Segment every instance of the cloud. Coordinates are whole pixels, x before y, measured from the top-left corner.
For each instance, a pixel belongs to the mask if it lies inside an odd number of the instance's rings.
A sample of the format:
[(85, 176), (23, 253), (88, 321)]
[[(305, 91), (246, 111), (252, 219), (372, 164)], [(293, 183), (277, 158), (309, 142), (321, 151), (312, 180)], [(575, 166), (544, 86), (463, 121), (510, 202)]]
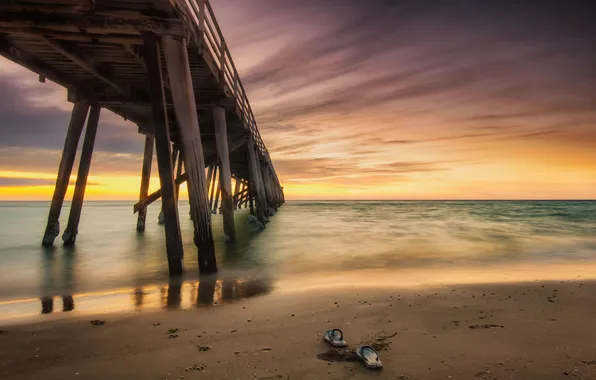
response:
[[(0, 171), (24, 172), (37, 173), (48, 173), (53, 175), (57, 172), (62, 152), (62, 150), (19, 147), (0, 148)], [(141, 170), (142, 162), (142, 154), (125, 154), (100, 151), (95, 151), (92, 158), (90, 170), (90, 175), (124, 175), (128, 174), (139, 175)], [(73, 176), (77, 173), (76, 161), (72, 172)]]
[[(565, 161), (572, 151), (576, 163), (596, 158), (596, 74), (596, 26), (584, 4), (535, 1), (466, 1), (416, 2), (336, 0), (232, 0), (212, 2), (254, 111), (263, 138), (270, 151), (280, 178), (286, 181), (332, 183), (353, 187), (409, 182), (417, 178), (469, 168), (479, 162), (511, 166), (504, 171), (513, 177), (516, 166), (543, 165), (541, 171), (549, 171), (541, 152), (549, 152), (549, 160)], [(35, 75), (11, 69), (0, 75), (0, 114), (0, 168), (55, 173), (68, 122), (70, 105), (63, 100), (65, 91), (52, 84), (39, 84)], [(143, 140), (135, 126), (110, 113), (103, 112), (91, 171), (98, 173), (139, 173)]]
[[(25, 186), (29, 187), (40, 186), (54, 186), (57, 180), (53, 179), (33, 178), (3, 177), (0, 177), (0, 187), (21, 187)], [(87, 186), (96, 186), (99, 184), (97, 182), (87, 181)], [(74, 186), (77, 182), (74, 180), (69, 181), (69, 186)]]
[[(0, 147), (24, 147), (56, 149), (62, 148), (68, 127), (72, 105), (66, 101), (66, 93), (64, 89), (50, 82), (40, 83), (31, 80), (35, 75), (31, 73), (19, 71), (19, 75), (15, 75), (9, 71), (8, 74), (0, 74), (0, 113), (3, 117), (0, 121)], [(136, 126), (129, 122), (124, 122), (123, 119), (106, 110), (102, 110), (96, 140), (95, 149), (99, 151), (120, 152), (138, 152), (142, 147), (142, 137), (138, 135)], [(8, 64), (4, 60), (3, 65)]]

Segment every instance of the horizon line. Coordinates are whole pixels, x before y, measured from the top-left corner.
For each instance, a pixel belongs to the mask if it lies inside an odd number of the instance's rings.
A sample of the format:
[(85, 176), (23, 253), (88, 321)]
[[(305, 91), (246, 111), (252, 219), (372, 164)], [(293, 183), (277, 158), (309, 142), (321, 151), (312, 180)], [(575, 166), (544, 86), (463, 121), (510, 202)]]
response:
[[(561, 201), (596, 201), (596, 198), (588, 199), (567, 199), (563, 198), (551, 199), (538, 199), (502, 198), (471, 198), (467, 199), (459, 198), (437, 198), (435, 199), (294, 199), (286, 200), (286, 202), (343, 202), (347, 201), (360, 202), (424, 202), (426, 201), (431, 202), (444, 201), (455, 202), (459, 201), (463, 202), (470, 201), (554, 201), (552, 202)], [(87, 200), (83, 202), (138, 202), (138, 200), (130, 199), (107, 199), (103, 200), (97, 199)], [(8, 199), (0, 200), (0, 202), (51, 202), (51, 200), (38, 200)], [(71, 200), (64, 200), (64, 202), (71, 202)]]

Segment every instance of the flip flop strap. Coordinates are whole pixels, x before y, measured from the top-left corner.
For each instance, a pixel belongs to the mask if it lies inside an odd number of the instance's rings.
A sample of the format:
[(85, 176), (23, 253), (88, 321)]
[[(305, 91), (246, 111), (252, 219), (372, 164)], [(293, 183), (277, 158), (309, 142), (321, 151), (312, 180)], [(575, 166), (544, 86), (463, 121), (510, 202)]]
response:
[(373, 347), (369, 346), (361, 346), (360, 349), (361, 355), (364, 350), (364, 349), (368, 349), (375, 353), (377, 361), (379, 357), (379, 356), (377, 352)]
[(343, 340), (343, 332), (339, 329), (333, 329), (329, 332), (334, 333), (336, 330), (339, 334), (339, 340)]

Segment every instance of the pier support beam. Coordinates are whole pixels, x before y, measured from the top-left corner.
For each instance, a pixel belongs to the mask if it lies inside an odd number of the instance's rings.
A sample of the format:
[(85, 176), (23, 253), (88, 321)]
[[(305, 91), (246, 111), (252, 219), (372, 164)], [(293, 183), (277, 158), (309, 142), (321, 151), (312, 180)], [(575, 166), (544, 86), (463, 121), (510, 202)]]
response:
[[(139, 200), (140, 201), (144, 200), (148, 195), (149, 183), (150, 183), (151, 169), (153, 156), (154, 138), (152, 134), (145, 135), (144, 156), (143, 161), (141, 183), (140, 187)], [(145, 226), (147, 209), (146, 207), (139, 210), (139, 213), (137, 221), (137, 231), (141, 232), (145, 230)]]
[(199, 124), (186, 44), (184, 39), (179, 40), (171, 36), (165, 36), (163, 40), (169, 79), (170, 83), (176, 84), (171, 87), (172, 98), (178, 123), (186, 173), (188, 174), (188, 189), (192, 218), (194, 226), (194, 242), (198, 248), (199, 264), (200, 273), (212, 273), (217, 271), (211, 221), (211, 214), (208, 206), (207, 185), (205, 178), (205, 166)]
[(235, 187), (233, 196), (234, 208), (234, 209), (238, 209), (239, 207), (238, 202), (239, 204), (240, 186), (241, 182), (237, 179), (235, 181)]
[(267, 216), (271, 216), (274, 211), (277, 211), (277, 206), (274, 197), (273, 188), (269, 170), (269, 166), (268, 163), (261, 162), (261, 172), (263, 180), (265, 192), (268, 204)]
[(249, 209), (251, 215), (255, 216), (256, 213), (254, 205), (254, 200), (255, 196), (254, 194), (254, 190), (253, 186), (249, 184), (247, 187), (248, 192), (247, 196)]
[(268, 222), (267, 214), (267, 201), (264, 189), (259, 160), (257, 154), (255, 145), (251, 138), (248, 143), (247, 149), (248, 153), (249, 172), (250, 180), (250, 189), (256, 201), (256, 205), (255, 210), (257, 219), (263, 224)]
[(89, 108), (89, 104), (84, 101), (76, 101), (72, 111), (68, 130), (58, 171), (55, 188), (50, 208), (47, 224), (42, 242), (43, 246), (52, 246), (55, 238), (59, 235), (60, 226), (59, 225), (59, 218), (64, 199), (68, 186), (79, 140)]
[[(177, 163), (178, 158), (178, 154), (179, 152), (177, 148), (172, 144), (171, 156), (172, 168), (172, 172), (177, 172), (176, 161)], [(177, 180), (179, 176), (180, 175), (177, 175), (173, 178), (175, 178), (176, 190), (176, 206), (178, 207), (179, 183)], [(158, 224), (163, 225), (165, 222), (163, 210), (163, 207), (158, 216)]]
[(78, 228), (87, 182), (93, 151), (99, 119), (101, 108), (98, 104), (93, 104), (90, 111), (83, 144), (78, 171), (73, 198), (71, 205), (67, 226), (62, 237), (64, 244), (69, 245), (74, 245), (78, 232)]
[(167, 257), (168, 257), (169, 273), (173, 275), (182, 273), (182, 268), (183, 249), (178, 215), (175, 184), (171, 159), (169, 128), (163, 83), (159, 45), (157, 36), (151, 33), (147, 33), (143, 35), (144, 60), (147, 67), (149, 89), (152, 109), (156, 150), (160, 178), (162, 201), (162, 209), (164, 213)]

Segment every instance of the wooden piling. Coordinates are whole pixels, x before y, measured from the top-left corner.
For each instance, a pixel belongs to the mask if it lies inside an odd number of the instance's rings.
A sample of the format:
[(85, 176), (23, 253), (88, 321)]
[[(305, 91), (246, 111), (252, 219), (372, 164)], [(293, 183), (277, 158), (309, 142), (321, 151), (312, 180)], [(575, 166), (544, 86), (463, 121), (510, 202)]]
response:
[(234, 202), (232, 196), (232, 186), (231, 182), (232, 178), (230, 164), (228, 144), (228, 139), (225, 110), (223, 107), (215, 107), (213, 111), (215, 134), (216, 145), (218, 160), (220, 168), (220, 177), (219, 175), (221, 196), (222, 200), (221, 204), (221, 208), (223, 216), (223, 227), (226, 241), (235, 241), (236, 235), (234, 221)]
[(176, 193), (171, 158), (169, 129), (164, 90), (158, 37), (152, 33), (145, 33), (143, 36), (144, 60), (147, 67), (149, 89), (152, 109), (156, 150), (162, 194), (162, 207), (165, 219), (166, 248), (168, 259), (169, 271), (171, 275), (182, 273), (182, 268), (183, 249), (179, 223), (178, 212), (176, 205)]
[[(140, 189), (139, 198), (140, 202), (148, 196), (148, 192), (150, 180), (153, 155), (154, 139), (153, 134), (147, 134), (145, 137), (144, 154)], [(137, 221), (137, 231), (141, 232), (145, 230), (146, 214), (147, 210), (145, 206), (144, 208), (140, 209)]]
[(247, 194), (247, 198), (250, 214), (256, 216), (256, 215), (254, 204), (254, 200), (255, 196), (254, 194), (253, 187), (250, 183), (247, 187), (248, 192)]
[(42, 242), (43, 246), (52, 246), (55, 238), (59, 235), (60, 226), (59, 225), (59, 218), (61, 209), (68, 186), (78, 144), (83, 127), (89, 109), (89, 105), (86, 101), (80, 100), (74, 103), (68, 130), (58, 171), (55, 188), (50, 208), (47, 224)]
[(219, 179), (218, 179), (216, 191), (215, 195), (214, 204), (212, 211), (213, 214), (217, 214), (218, 213), (219, 199), (221, 192), (221, 183)]
[(177, 200), (179, 199), (180, 187), (181, 183), (180, 180), (182, 177), (182, 169), (184, 164), (182, 152), (179, 152), (178, 159), (178, 161), (176, 169), (176, 196)]
[(213, 174), (211, 178), (211, 180), (208, 184), (210, 188), (209, 195), (209, 211), (211, 214), (214, 207), (213, 203), (215, 199), (216, 187), (217, 180), (218, 166), (214, 164), (213, 169)]
[(178, 124), (185, 166), (188, 177), (188, 189), (190, 201), (192, 218), (194, 225), (194, 241), (198, 249), (199, 273), (212, 273), (217, 271), (211, 221), (211, 215), (208, 208), (207, 189), (205, 178), (205, 165), (200, 133), (200, 129), (188, 56), (185, 40), (170, 36), (165, 36), (163, 40), (169, 79), (169, 83), (176, 84), (171, 86), (171, 92)]
[(256, 147), (252, 139), (248, 143), (247, 149), (248, 153), (248, 158), (250, 182), (250, 188), (256, 202), (256, 216), (259, 221), (264, 224), (268, 221), (267, 214), (267, 203), (266, 196), (264, 192), (259, 161), (256, 150)]
[[(176, 165), (179, 151), (173, 143), (172, 146), (171, 155), (172, 169), (172, 173), (176, 172), (177, 168)], [(158, 216), (158, 224), (163, 225), (165, 222), (165, 217), (163, 211), (163, 206)], [(179, 183), (175, 181), (176, 189), (176, 205), (178, 205), (178, 193), (180, 183)], [(176, 175), (175, 179), (179, 178)]]
[(98, 104), (93, 104), (90, 111), (85, 134), (78, 171), (73, 198), (71, 205), (67, 226), (62, 237), (64, 244), (69, 245), (74, 244), (78, 233), (78, 226), (82, 209), (87, 180), (91, 162), (95, 140), (101, 108)]
[(236, 179), (235, 182), (235, 186), (233, 198), (234, 205), (234, 209), (238, 209), (239, 207), (238, 203), (239, 199), (240, 184), (241, 184), (240, 180)]
[(263, 180), (264, 188), (267, 200), (267, 210), (268, 214), (266, 215), (271, 215), (271, 211), (276, 211), (277, 207), (275, 204), (273, 191), (269, 169), (268, 163), (264, 162), (261, 162), (261, 172)]

